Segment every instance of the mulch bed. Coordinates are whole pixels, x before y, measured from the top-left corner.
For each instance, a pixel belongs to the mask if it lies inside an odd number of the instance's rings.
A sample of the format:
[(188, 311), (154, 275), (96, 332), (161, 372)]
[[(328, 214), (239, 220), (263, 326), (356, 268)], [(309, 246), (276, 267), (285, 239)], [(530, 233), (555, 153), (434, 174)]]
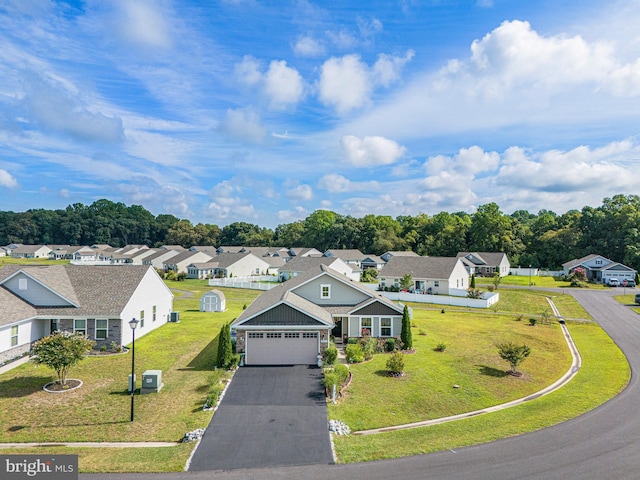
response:
[(52, 393), (61, 393), (71, 391), (77, 389), (84, 383), (80, 380), (76, 379), (67, 379), (65, 386), (55, 381), (47, 384), (42, 388), (46, 391)]

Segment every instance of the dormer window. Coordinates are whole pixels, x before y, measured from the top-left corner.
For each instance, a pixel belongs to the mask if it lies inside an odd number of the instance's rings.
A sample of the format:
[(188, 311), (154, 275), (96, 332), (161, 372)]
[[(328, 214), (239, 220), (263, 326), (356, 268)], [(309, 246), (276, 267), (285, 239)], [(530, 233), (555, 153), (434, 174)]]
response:
[(323, 284), (320, 286), (321, 290), (321, 296), (320, 294), (321, 299), (330, 299), (331, 297), (331, 285), (327, 284)]

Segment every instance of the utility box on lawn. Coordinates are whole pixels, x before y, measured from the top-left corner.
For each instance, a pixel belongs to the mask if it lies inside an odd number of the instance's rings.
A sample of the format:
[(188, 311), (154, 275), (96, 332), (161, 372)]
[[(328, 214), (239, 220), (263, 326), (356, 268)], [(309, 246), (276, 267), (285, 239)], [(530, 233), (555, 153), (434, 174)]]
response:
[(162, 370), (148, 370), (143, 373), (142, 380), (141, 394), (152, 393), (156, 393), (160, 391), (163, 386), (162, 379)]

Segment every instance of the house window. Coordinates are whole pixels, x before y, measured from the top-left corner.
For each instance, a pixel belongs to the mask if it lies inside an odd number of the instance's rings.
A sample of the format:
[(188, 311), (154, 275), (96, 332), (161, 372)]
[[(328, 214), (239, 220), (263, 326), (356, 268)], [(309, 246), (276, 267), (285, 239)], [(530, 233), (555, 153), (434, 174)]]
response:
[(18, 344), (18, 325), (16, 325), (11, 327), (11, 346), (17, 346)]
[(331, 285), (327, 284), (320, 285), (321, 289), (321, 298), (324, 299), (330, 299), (331, 297)]
[(86, 335), (86, 319), (74, 319), (73, 324), (74, 333), (78, 333), (84, 335)]
[(20, 278), (18, 281), (18, 289), (21, 290), (27, 290), (27, 279), (25, 278)]
[(439, 281), (437, 280), (435, 281), (434, 282), (434, 287), (439, 287)]
[(253, 332), (249, 332), (248, 334), (248, 338), (263, 338), (263, 333)]
[(317, 338), (318, 334), (317, 332), (303, 332), (303, 338)]
[(270, 332), (266, 333), (266, 338), (281, 338), (281, 333), (277, 332)]
[(392, 336), (392, 319), (390, 318), (381, 318), (380, 321), (380, 336), (385, 336), (389, 337)]
[(56, 331), (58, 331), (58, 320), (56, 319), (51, 319), (50, 322), (50, 333), (52, 333)]
[(299, 333), (287, 332), (285, 332), (284, 337), (286, 339), (294, 339), (292, 338), (298, 339), (299, 337)]
[(144, 310), (141, 310), (140, 313), (140, 326), (141, 328), (144, 327), (144, 320), (145, 314)]
[(370, 318), (361, 318), (360, 322), (360, 326), (361, 336), (370, 336), (372, 333), (372, 319)]
[(158, 306), (154, 305), (152, 311), (152, 322), (154, 322), (156, 321), (157, 313), (157, 307)]
[(108, 319), (95, 319), (95, 340), (105, 340), (108, 336)]

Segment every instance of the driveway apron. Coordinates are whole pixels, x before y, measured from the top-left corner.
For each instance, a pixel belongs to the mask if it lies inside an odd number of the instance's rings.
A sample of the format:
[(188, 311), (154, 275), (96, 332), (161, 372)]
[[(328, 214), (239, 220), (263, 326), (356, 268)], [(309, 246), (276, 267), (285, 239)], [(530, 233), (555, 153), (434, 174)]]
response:
[(214, 415), (190, 463), (189, 471), (224, 470), (293, 465), (328, 464), (333, 463), (333, 458), (327, 424), (327, 410), (323, 388), (321, 384), (321, 370), (316, 367), (297, 365), (293, 366), (242, 367), (236, 372), (218, 409)]

